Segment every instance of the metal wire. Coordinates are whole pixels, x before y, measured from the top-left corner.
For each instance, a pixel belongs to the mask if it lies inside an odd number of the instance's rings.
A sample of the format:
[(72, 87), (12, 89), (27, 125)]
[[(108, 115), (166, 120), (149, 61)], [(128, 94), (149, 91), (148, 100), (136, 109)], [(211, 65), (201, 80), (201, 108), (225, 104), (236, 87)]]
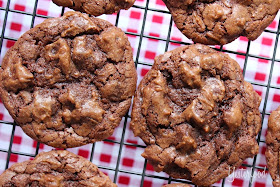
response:
[[(98, 166), (99, 168), (114, 172), (114, 181), (116, 184), (119, 173), (124, 173), (132, 175), (141, 176), (141, 186), (144, 186), (144, 181), (146, 177), (159, 179), (160, 180), (165, 180), (169, 183), (174, 182), (180, 182), (192, 184), (189, 181), (164, 177), (155, 175), (146, 174), (147, 159), (144, 163), (142, 172), (136, 172), (125, 170), (120, 169), (120, 165), (121, 155), (123, 150), (123, 146), (129, 146), (141, 148), (145, 148), (145, 146), (131, 143), (126, 143), (124, 139), (126, 131), (127, 122), (130, 117), (127, 113), (125, 117), (121, 138), (120, 141), (110, 140), (109, 139), (103, 141), (117, 144), (120, 146), (119, 149), (117, 161), (115, 167), (108, 167), (100, 165)], [(278, 24), (277, 31), (272, 31), (267, 29), (263, 32), (271, 33), (276, 35), (276, 39), (274, 45), (273, 54), (272, 58), (249, 54), (249, 50), (252, 42), (248, 41), (246, 53), (228, 50), (224, 50), (222, 46), (217, 50), (232, 54), (241, 55), (245, 57), (243, 70), (243, 74), (245, 77), (249, 57), (254, 58), (271, 61), (269, 76), (267, 84), (264, 84), (256, 82), (250, 82), (251, 84), (267, 88), (264, 99), (264, 105), (261, 111), (262, 117), (262, 126), (264, 119), (265, 115), (270, 115), (270, 113), (265, 113), (268, 100), (269, 92), (271, 88), (276, 89), (280, 89), (280, 87), (271, 85), (271, 82), (274, 64), (280, 62), (280, 59), (275, 59), (276, 56), (277, 46), (279, 38), (280, 24)], [(145, 6), (133, 5), (133, 8), (144, 10), (144, 15), (143, 17), (141, 30), (139, 33), (125, 32), (126, 34), (139, 37), (139, 41), (136, 56), (135, 63), (136, 69), (139, 64), (149, 66), (151, 66), (151, 64), (144, 62), (142, 62), (139, 60), (142, 43), (144, 38), (157, 40), (165, 42), (165, 51), (168, 51), (169, 44), (172, 43), (187, 45), (190, 43), (182, 42), (170, 39), (172, 28), (173, 22), (171, 18), (167, 36), (166, 38), (157, 37), (146, 35), (144, 34), (147, 15), (148, 11), (157, 12), (166, 14), (170, 14), (168, 11), (151, 8), (149, 8), (149, 0), (146, 0)], [(41, 18), (51, 18), (48, 16), (40, 15), (36, 13), (37, 11), (38, 0), (35, 0), (33, 12), (31, 13), (23, 11), (14, 10), (10, 8), (10, 4), (12, 0), (7, 0), (6, 8), (0, 7), (0, 11), (5, 11), (5, 13), (2, 28), (0, 44), (0, 53), (1, 55), (4, 40), (16, 41), (18, 39), (14, 38), (5, 36), (5, 31), (7, 23), (8, 13), (15, 13), (32, 16), (30, 28), (34, 27), (34, 22), (36, 17)], [(0, 153), (1, 152), (7, 153), (7, 157), (5, 167), (7, 169), (9, 165), (11, 154), (21, 155), (23, 156), (34, 157), (38, 154), (39, 150), (40, 143), (37, 143), (36, 148), (35, 154), (30, 154), (22, 152), (13, 151), (12, 148), (15, 131), (17, 124), (9, 122), (0, 120), (0, 124), (12, 126), (11, 135), (8, 150), (0, 149)], [(253, 175), (256, 169), (261, 170), (267, 170), (265, 167), (256, 166), (257, 154), (253, 160), (252, 165), (248, 164), (243, 164), (241, 165), (247, 168), (252, 168), (251, 172), (251, 176), (249, 184), (249, 187), (251, 187), (253, 183)], [(92, 161), (94, 156), (95, 144), (92, 144), (92, 147), (90, 155), (90, 161)], [(119, 21), (121, 21), (119, 12), (116, 17), (115, 25), (118, 26)], [(261, 130), (257, 138), (258, 143), (266, 143), (262, 140), (260, 138)], [(63, 7), (61, 10), (61, 15), (63, 15), (65, 10)], [(222, 182), (222, 186), (226, 185), (225, 184), (225, 178)]]

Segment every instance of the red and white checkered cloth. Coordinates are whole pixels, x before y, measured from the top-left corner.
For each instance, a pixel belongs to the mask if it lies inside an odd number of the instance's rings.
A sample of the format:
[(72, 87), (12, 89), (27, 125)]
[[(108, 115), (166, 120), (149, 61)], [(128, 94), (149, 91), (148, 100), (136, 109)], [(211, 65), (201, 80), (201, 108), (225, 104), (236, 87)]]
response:
[[(248, 41), (245, 37), (241, 37), (233, 42), (224, 46), (223, 49), (244, 68), (245, 59), (248, 58), (246, 66), (245, 77), (246, 81), (258, 83), (254, 88), (258, 94), (262, 96), (263, 100), (260, 107), (260, 111), (268, 114), (280, 105), (280, 90), (276, 88), (280, 86), (280, 63), (280, 44), (276, 42), (279, 14), (268, 28), (269, 32), (264, 32), (259, 38), (248, 45)], [(135, 35), (127, 35), (133, 48), (134, 60), (138, 57), (138, 62), (145, 64), (153, 64), (154, 57), (165, 52), (166, 42), (171, 26), (170, 39), (172, 41), (192, 42), (179, 31), (171, 20), (171, 16), (164, 4), (161, 0), (136, 0), (135, 7), (121, 11), (118, 23), (118, 27), (127, 32), (137, 34)], [(125, 127), (123, 142), (133, 144), (144, 145), (140, 138), (135, 138), (129, 127), (130, 118), (127, 122), (125, 125), (124, 120), (109, 139), (115, 142), (102, 141), (92, 145), (87, 145), (77, 148), (73, 148), (69, 150), (90, 160), (92, 149), (94, 148), (92, 162), (98, 166), (116, 169), (119, 156), (120, 158), (116, 183), (120, 186), (128, 186), (137, 187), (141, 185), (141, 176), (146, 161), (140, 156), (144, 148), (126, 145), (121, 144), (123, 129)], [(36, 15), (41, 15), (41, 17), (35, 16), (34, 25), (41, 23), (46, 18), (41, 18), (47, 16), (56, 17), (60, 16), (62, 8), (55, 5), (49, 0), (10, 0), (9, 11), (7, 16), (5, 12), (8, 0), (0, 0), (0, 34), (6, 24), (0, 57), (0, 65), (6, 52), (15, 42), (6, 38), (18, 39), (25, 32), (30, 29), (34, 7), (37, 1)], [(31, 159), (33, 158), (27, 155), (35, 155), (37, 143), (22, 132), (21, 127), (15, 127), (14, 136), (11, 149), (14, 154), (10, 154), (9, 167), (15, 163)], [(13, 126), (2, 122), (14, 122), (0, 100), (0, 134), (0, 174), (4, 171), (9, 148), (12, 131)], [(234, 174), (224, 180), (224, 186), (248, 186), (252, 168), (243, 166), (240, 169), (235, 171)], [(156, 187), (168, 183), (168, 175), (164, 173), (155, 173), (151, 165), (147, 164), (143, 184), (144, 187)], [(260, 169), (254, 169), (253, 186), (262, 187), (272, 186), (272, 181), (268, 172)], [(265, 154), (266, 144), (260, 141), (260, 150), (255, 163), (255, 167), (266, 167)], [(138, 76), (138, 84), (151, 67), (150, 66), (138, 64), (137, 68)], [(260, 140), (265, 141), (268, 115), (265, 115)], [(100, 17), (106, 19), (115, 25), (117, 14), (112, 15), (104, 15)], [(53, 148), (40, 143), (39, 152), (48, 151)], [(113, 181), (115, 171), (102, 169)], [(181, 44), (170, 42), (167, 50), (171, 50), (180, 46)], [(267, 92), (267, 85), (269, 81), (269, 74), (272, 71), (271, 86), (268, 95)], [(273, 70), (271, 71), (272, 60), (276, 46), (277, 48)], [(244, 163), (247, 165), (253, 165), (254, 159), (247, 159)], [(264, 109), (264, 100), (267, 94), (267, 98), (266, 108)], [(214, 185), (217, 186), (222, 186), (222, 180)], [(145, 19), (145, 6), (147, 6), (146, 21)], [(159, 38), (164, 40), (149, 38), (149, 36)], [(3, 22), (6, 15), (7, 17), (7, 23)], [(139, 36), (143, 32), (144, 37)], [(24, 154), (15, 154), (20, 152)]]

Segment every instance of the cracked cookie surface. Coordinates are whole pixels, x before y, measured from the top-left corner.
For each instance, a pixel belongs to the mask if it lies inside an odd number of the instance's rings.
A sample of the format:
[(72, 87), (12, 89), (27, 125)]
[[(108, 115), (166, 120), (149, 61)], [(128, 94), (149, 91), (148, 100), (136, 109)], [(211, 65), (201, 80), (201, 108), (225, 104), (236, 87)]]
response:
[(151, 69), (145, 76), (137, 89), (133, 104), (131, 128), (135, 136), (139, 136), (147, 146), (142, 154), (154, 168), (158, 172), (163, 171), (175, 178), (184, 178), (190, 180), (197, 185), (208, 186), (229, 175), (233, 168), (238, 168), (246, 158), (251, 157), (258, 153), (258, 146), (256, 138), (261, 126), (261, 121), (259, 109), (261, 98), (253, 89), (252, 85), (244, 80), (240, 66), (227, 55), (200, 44), (184, 46), (165, 53), (155, 58), (155, 62)]
[(43, 152), (39, 154), (32, 160), (14, 164), (0, 175), (0, 186), (3, 187), (17, 186), (15, 187), (24, 186), (89, 186), (112, 187), (118, 186), (112, 182), (109, 177), (100, 171), (94, 164), (82, 157), (65, 150), (54, 150), (49, 152)]
[(38, 141), (54, 147), (66, 148), (75, 147), (102, 140), (110, 136), (130, 107), (131, 99), (135, 92), (137, 76), (130, 44), (123, 31), (106, 21), (96, 18), (90, 18), (84, 14), (76, 12), (67, 12), (63, 17), (46, 20), (24, 34), (7, 53), (4, 58), (0, 72), (0, 95), (5, 106), (13, 118), (22, 128), (27, 135)]
[(280, 166), (280, 107), (279, 107), (269, 115), (268, 126), (266, 138), (267, 149), (265, 154), (267, 162), (267, 166), (272, 179), (273, 179), (273, 186), (277, 187), (280, 186), (280, 174), (279, 170)]
[(134, 4), (135, 0), (52, 0), (54, 3), (60, 6), (68, 7), (77, 11), (85, 12), (85, 13), (97, 16), (104, 14), (111, 14), (119, 12), (122, 9), (128, 9)]
[(272, 22), (280, 8), (280, 0), (204, 0), (163, 0), (170, 11), (176, 25), (182, 33), (195, 42), (199, 43), (212, 45), (216, 44), (221, 45), (229, 43), (240, 36), (244, 36), (251, 40), (255, 40), (271, 22)]

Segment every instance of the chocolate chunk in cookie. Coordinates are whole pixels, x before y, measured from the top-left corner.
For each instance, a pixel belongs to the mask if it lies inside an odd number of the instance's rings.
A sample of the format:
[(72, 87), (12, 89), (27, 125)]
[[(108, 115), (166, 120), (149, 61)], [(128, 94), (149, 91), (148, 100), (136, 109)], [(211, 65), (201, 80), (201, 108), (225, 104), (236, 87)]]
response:
[(130, 44), (125, 33), (108, 22), (97, 18), (90, 18), (84, 14), (76, 12), (68, 12), (63, 16), (59, 18), (48, 19), (22, 35), (12, 48), (5, 55), (0, 72), (0, 95), (4, 104), (13, 118), (22, 128), (27, 135), (38, 141), (54, 147), (66, 148), (80, 146), (102, 140), (110, 136), (130, 107), (131, 99), (135, 92), (137, 76)]
[(118, 186), (112, 182), (109, 177), (100, 171), (94, 164), (82, 157), (65, 150), (55, 150), (48, 152), (43, 152), (36, 156), (34, 160), (26, 161), (21, 163), (17, 163), (13, 165), (2, 174), (0, 176), (0, 187), (8, 187), (13, 186), (17, 187), (28, 186), (95, 186), (114, 187)]
[(182, 33), (195, 42), (205, 44), (226, 44), (231, 42), (240, 36), (244, 36), (251, 40), (255, 40), (271, 22), (272, 22), (280, 8), (280, 1), (278, 0), (225, 0), (163, 0), (167, 6), (171, 13), (176, 25)]
[(59, 6), (69, 7), (69, 8), (89, 14), (96, 16), (98, 16), (104, 14), (112, 14), (118, 12), (122, 9), (128, 9), (134, 4), (135, 0), (52, 0), (53, 2)]
[(265, 154), (267, 162), (267, 166), (269, 170), (271, 176), (273, 180), (273, 186), (275, 187), (279, 187), (280, 185), (280, 174), (279, 170), (280, 166), (280, 120), (280, 107), (279, 107), (269, 115), (268, 126), (266, 138), (267, 149)]
[(174, 178), (183, 178), (191, 180), (196, 185), (208, 186), (229, 175), (233, 168), (238, 168), (246, 158), (251, 157), (258, 153), (258, 146), (256, 138), (261, 126), (261, 121), (259, 109), (261, 98), (253, 89), (252, 85), (243, 79), (242, 71), (238, 63), (225, 54), (200, 44), (184, 46), (156, 57), (154, 64), (151, 69), (145, 76), (137, 89), (133, 104), (131, 128), (136, 136), (140, 137), (147, 146), (142, 156), (148, 160), (157, 172), (164, 171)]

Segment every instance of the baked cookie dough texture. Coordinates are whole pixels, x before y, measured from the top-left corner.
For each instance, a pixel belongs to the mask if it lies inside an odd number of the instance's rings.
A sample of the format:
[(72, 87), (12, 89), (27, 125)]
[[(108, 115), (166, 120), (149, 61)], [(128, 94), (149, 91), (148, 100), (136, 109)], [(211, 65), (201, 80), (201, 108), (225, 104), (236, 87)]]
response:
[(94, 164), (82, 157), (65, 150), (55, 150), (48, 152), (43, 152), (37, 155), (34, 160), (26, 161), (21, 163), (17, 163), (13, 165), (3, 173), (0, 176), (0, 187), (9, 187), (13, 186), (18, 187), (32, 186), (30, 187), (43, 186), (53, 187), (64, 186), (85, 186), (92, 187), (96, 186), (101, 187), (116, 187), (117, 185), (112, 182), (110, 178), (100, 171)]
[(277, 109), (270, 114), (268, 122), (268, 127), (267, 131), (266, 140), (267, 147), (265, 155), (266, 155), (267, 165), (268, 168), (271, 176), (273, 180), (273, 186), (275, 187), (279, 187), (280, 185), (280, 174), (279, 170), (280, 164), (279, 159), (280, 155), (279, 151), (280, 147), (280, 108), (279, 106)]
[(174, 183), (172, 184), (168, 184), (161, 186), (164, 187), (192, 187), (190, 185), (181, 183)]
[(130, 107), (131, 99), (135, 92), (137, 76), (130, 44), (124, 32), (114, 26), (109, 22), (77, 12), (66, 12), (63, 17), (49, 19), (23, 34), (5, 56), (0, 71), (0, 95), (4, 104), (16, 123), (20, 125), (26, 134), (38, 141), (54, 147), (66, 148), (75, 147), (102, 140), (110, 136)]
[(197, 43), (212, 45), (217, 44), (217, 45), (226, 44), (231, 42), (240, 36), (244, 36), (251, 40), (255, 40), (274, 19), (280, 7), (280, 0), (163, 0), (170, 11), (178, 29), (190, 39)]
[(98, 16), (104, 14), (112, 14), (118, 12), (122, 9), (128, 9), (134, 4), (135, 0), (52, 0), (54, 3), (60, 6), (68, 7), (77, 11), (84, 12), (91, 15)]
[(261, 126), (261, 121), (259, 109), (261, 98), (253, 89), (252, 85), (243, 79), (242, 71), (238, 63), (225, 54), (216, 51), (204, 45), (198, 44), (180, 47), (156, 57), (153, 67), (145, 76), (137, 89), (133, 104), (131, 128), (136, 136), (140, 137), (147, 146), (142, 156), (146, 158), (153, 166), (156, 171), (164, 171), (174, 178), (184, 178), (190, 180), (197, 185), (208, 186), (229, 175), (234, 169), (239, 167), (246, 158), (256, 156), (259, 148), (256, 138)]

